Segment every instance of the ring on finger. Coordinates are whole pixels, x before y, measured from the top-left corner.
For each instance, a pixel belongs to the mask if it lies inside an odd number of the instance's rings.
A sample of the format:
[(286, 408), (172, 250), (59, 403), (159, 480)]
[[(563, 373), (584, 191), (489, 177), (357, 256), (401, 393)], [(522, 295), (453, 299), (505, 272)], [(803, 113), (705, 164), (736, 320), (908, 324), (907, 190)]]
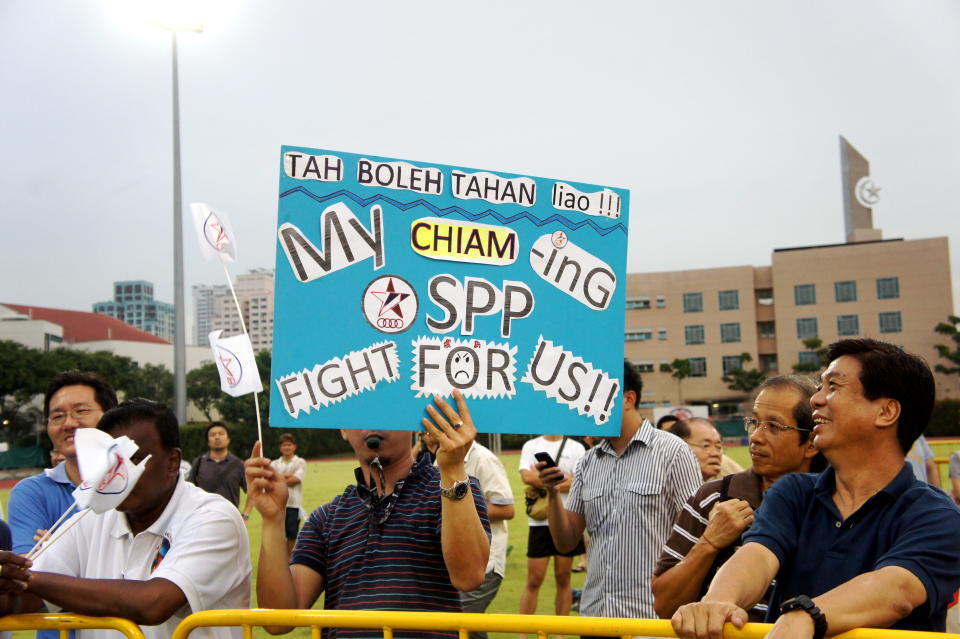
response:
[(452, 423), (452, 427), (454, 430), (458, 430), (463, 424), (463, 422), (462, 421), (459, 421)]

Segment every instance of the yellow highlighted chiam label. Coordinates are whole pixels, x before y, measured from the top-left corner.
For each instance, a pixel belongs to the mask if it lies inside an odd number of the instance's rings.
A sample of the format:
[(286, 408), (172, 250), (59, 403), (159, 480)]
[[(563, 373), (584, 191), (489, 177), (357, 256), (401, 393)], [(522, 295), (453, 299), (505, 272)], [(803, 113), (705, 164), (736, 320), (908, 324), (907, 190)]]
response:
[(434, 259), (504, 266), (515, 262), (519, 247), (519, 240), (515, 231), (505, 227), (439, 218), (420, 218), (411, 223), (411, 245), (414, 251), (420, 255)]

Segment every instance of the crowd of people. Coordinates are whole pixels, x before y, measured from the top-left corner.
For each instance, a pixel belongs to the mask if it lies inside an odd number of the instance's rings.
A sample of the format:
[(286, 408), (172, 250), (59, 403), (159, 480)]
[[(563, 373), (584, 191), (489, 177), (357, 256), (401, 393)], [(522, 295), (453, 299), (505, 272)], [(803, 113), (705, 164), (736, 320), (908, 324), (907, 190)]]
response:
[[(642, 378), (631, 364), (624, 362), (620, 429), (617, 435), (580, 442), (565, 435), (542, 435), (524, 443), (518, 471), (528, 490), (527, 570), (518, 612), (534, 614), (552, 557), (556, 593), (553, 612), (563, 616), (571, 611), (573, 559), (583, 555), (587, 576), (579, 601), (580, 615), (670, 619), (678, 637), (721, 638), (725, 623), (772, 622), (771, 638), (824, 637), (862, 626), (943, 632), (947, 610), (960, 585), (960, 458), (951, 457), (952, 498), (940, 490), (929, 446), (922, 438), (934, 401), (934, 380), (926, 363), (896, 346), (868, 339), (846, 339), (829, 346), (829, 365), (817, 380), (791, 375), (769, 378), (758, 388), (744, 423), (751, 464), (745, 470), (724, 455), (721, 435), (709, 419), (663, 420), (655, 425), (641, 415)], [(419, 441), (412, 447), (414, 431), (341, 430), (359, 463), (352, 486), (305, 516), (302, 490), (306, 468), (293, 434), (281, 435), (279, 459), (263, 458), (260, 441), (245, 462), (230, 452), (229, 426), (215, 421), (205, 430), (209, 451), (187, 463), (181, 457), (179, 424), (167, 406), (143, 398), (124, 401), (96, 374), (68, 370), (52, 379), (43, 401), (50, 441), (63, 459), (54, 467), (17, 483), (7, 505), (10, 539), (0, 554), (0, 614), (51, 609), (127, 618), (141, 625), (149, 638), (168, 637), (183, 617), (200, 610), (249, 608), (254, 586), (260, 608), (311, 608), (322, 595), (326, 609), (486, 612), (505, 576), (508, 522), (517, 513), (508, 473), (497, 456), (480, 444), (467, 402), (459, 392), (426, 405)], [(73, 491), (81, 480), (74, 436), (85, 426), (132, 438), (139, 447), (131, 462), (146, 461), (143, 475), (116, 510), (78, 515), (33, 560), (27, 556), (73, 502)], [(255, 507), (260, 515), (259, 561), (254, 575), (245, 520)], [(241, 628), (212, 628), (195, 631), (208, 637), (240, 637)], [(367, 637), (369, 629), (327, 629), (327, 637)], [(457, 633), (396, 631), (395, 636), (452, 637)]]

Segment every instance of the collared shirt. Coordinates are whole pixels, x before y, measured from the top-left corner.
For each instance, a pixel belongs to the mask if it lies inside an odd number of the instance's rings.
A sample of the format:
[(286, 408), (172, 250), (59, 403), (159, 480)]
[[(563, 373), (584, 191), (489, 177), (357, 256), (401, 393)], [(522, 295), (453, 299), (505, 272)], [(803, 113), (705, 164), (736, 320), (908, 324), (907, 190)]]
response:
[[(393, 610), (461, 612), (460, 596), (452, 584), (443, 557), (441, 543), (441, 519), (440, 472), (425, 459), (414, 463), (407, 477), (396, 485), (392, 494), (381, 499), (362, 486), (350, 486), (329, 503), (319, 507), (309, 516), (298, 536), (290, 564), (301, 564), (317, 572), (324, 580), (324, 607), (328, 609)], [(324, 629), (324, 637), (371, 637), (371, 630), (337, 628)], [(477, 480), (471, 479), (473, 495), (484, 529), (490, 534), (485, 505)], [(395, 631), (394, 637), (456, 637), (456, 633), (410, 632)]]
[(277, 472), (283, 474), (291, 474), (300, 479), (300, 482), (292, 486), (288, 486), (288, 498), (286, 508), (300, 508), (302, 504), (303, 481), (306, 470), (306, 460), (294, 454), (288, 462), (282, 457), (272, 461), (271, 466)]
[[(504, 505), (512, 505), (514, 501), (512, 490), (503, 463), (489, 449), (474, 441), (465, 458), (464, 464), (467, 474), (477, 478), (482, 492), (487, 504)], [(505, 573), (508, 527), (506, 519), (490, 523), (491, 534), (490, 553), (486, 573), (493, 572), (503, 577)]]
[(72, 493), (76, 486), (70, 480), (66, 472), (66, 462), (62, 462), (51, 469), (46, 469), (43, 473), (26, 478), (17, 483), (10, 494), (8, 503), (9, 521), (13, 537), (13, 551), (19, 554), (27, 553), (35, 544), (34, 539), (37, 529), (49, 529), (74, 502)]
[[(724, 480), (720, 479), (704, 483), (687, 502), (677, 517), (670, 536), (665, 542), (653, 576), (658, 576), (668, 571), (684, 559), (704, 533), (709, 523), (709, 515), (712, 509), (721, 499)], [(743, 499), (755, 510), (760, 506), (762, 499), (762, 478), (751, 469), (730, 476), (727, 499)], [(703, 579), (700, 590), (700, 597), (704, 594), (717, 569), (734, 553), (739, 544), (733, 543), (718, 553), (710, 569)], [(762, 622), (766, 616), (768, 595), (749, 611), (751, 622)]]
[(846, 519), (842, 518), (833, 500), (836, 478), (834, 469), (829, 468), (820, 475), (790, 474), (778, 480), (767, 492), (754, 524), (743, 536), (743, 542), (759, 542), (773, 553), (781, 563), (767, 621), (774, 621), (779, 614), (779, 603), (801, 593), (813, 598), (862, 574), (890, 566), (899, 566), (913, 573), (924, 585), (928, 599), (908, 616), (893, 624), (891, 628), (944, 632), (946, 608), (960, 584), (960, 511), (942, 491), (916, 479), (909, 465), (905, 464), (897, 476)]
[(233, 454), (229, 454), (223, 460), (217, 461), (212, 458), (209, 452), (195, 458), (188, 476), (188, 480), (210, 493), (219, 494), (235, 505), (239, 506), (241, 490), (246, 491), (244, 462)]
[(588, 557), (590, 567), (581, 600), (581, 613), (586, 616), (656, 618), (651, 587), (651, 578), (662, 547), (669, 534), (676, 515), (701, 484), (702, 475), (696, 459), (686, 443), (675, 435), (656, 429), (645, 419), (622, 454), (618, 456), (607, 440), (590, 449), (579, 464), (566, 506), (568, 510), (583, 515), (590, 538)]
[[(91, 579), (119, 579), (145, 581), (154, 578), (163, 578), (178, 586), (188, 603), (161, 625), (141, 627), (148, 639), (168, 639), (178, 624), (188, 615), (202, 610), (248, 608), (250, 604), (251, 570), (248, 536), (238, 511), (220, 496), (210, 494), (178, 477), (178, 485), (161, 515), (149, 528), (134, 536), (130, 530), (125, 515), (113, 509), (102, 514), (90, 513), (68, 530), (36, 560), (33, 570)], [(209, 639), (238, 639), (243, 635), (241, 627), (198, 629), (200, 636)], [(116, 631), (85, 630), (80, 632), (81, 639), (113, 639), (120, 636)]]

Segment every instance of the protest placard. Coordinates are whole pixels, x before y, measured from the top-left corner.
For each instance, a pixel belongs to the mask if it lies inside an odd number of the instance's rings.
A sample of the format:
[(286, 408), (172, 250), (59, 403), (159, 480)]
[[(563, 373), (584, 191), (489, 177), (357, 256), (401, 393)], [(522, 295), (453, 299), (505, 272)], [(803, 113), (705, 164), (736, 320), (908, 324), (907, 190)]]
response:
[(447, 397), (458, 388), (468, 400), (474, 421), (482, 432), (551, 433), (605, 435), (618, 433), (624, 345), (624, 299), (629, 193), (623, 189), (486, 170), (298, 147), (283, 147), (281, 157), (270, 426), (419, 430), (424, 408), (434, 394)]

